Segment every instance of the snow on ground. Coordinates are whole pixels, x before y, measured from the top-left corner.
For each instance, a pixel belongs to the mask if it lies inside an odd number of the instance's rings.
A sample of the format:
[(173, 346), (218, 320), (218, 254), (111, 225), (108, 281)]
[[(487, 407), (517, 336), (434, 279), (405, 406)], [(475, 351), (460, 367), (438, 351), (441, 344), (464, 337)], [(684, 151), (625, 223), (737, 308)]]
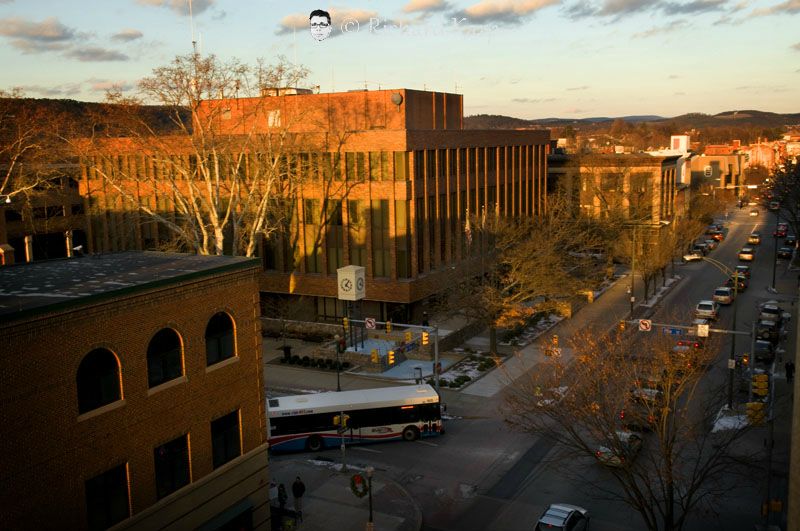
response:
[(741, 415), (735, 414), (725, 406), (718, 413), (713, 426), (712, 431), (714, 433), (725, 430), (738, 429), (745, 428), (749, 423), (746, 415)]
[(678, 275), (674, 275), (676, 276), (666, 279), (665, 286), (660, 286), (655, 295), (649, 298), (642, 306), (648, 307), (652, 307), (656, 305), (661, 298), (663, 298), (664, 294), (671, 289), (672, 284), (679, 281), (682, 277)]

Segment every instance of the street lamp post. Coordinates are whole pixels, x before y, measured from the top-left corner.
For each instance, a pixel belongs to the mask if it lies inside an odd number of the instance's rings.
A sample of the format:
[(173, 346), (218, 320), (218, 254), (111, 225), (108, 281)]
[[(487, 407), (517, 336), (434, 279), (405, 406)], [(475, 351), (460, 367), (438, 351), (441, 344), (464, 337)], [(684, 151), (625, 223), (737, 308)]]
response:
[(777, 257), (777, 247), (778, 241), (777, 228), (776, 226), (776, 230), (773, 235), (774, 239), (773, 253), (772, 274), (772, 278), (771, 287), (774, 292), (775, 288), (776, 267)]
[(372, 492), (372, 478), (374, 470), (375, 469), (371, 466), (366, 467), (366, 472), (368, 480), (368, 488), (369, 510), (369, 517), (368, 522), (366, 528), (367, 531), (373, 531), (374, 529), (373, 515)]

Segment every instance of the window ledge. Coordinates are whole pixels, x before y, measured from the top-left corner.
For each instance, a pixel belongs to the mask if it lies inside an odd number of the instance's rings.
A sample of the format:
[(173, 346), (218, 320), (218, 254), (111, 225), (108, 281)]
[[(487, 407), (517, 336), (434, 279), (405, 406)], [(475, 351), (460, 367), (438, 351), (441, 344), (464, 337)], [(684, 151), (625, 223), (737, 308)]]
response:
[(147, 395), (150, 396), (161, 391), (178, 385), (187, 382), (187, 379), (185, 375), (179, 377), (168, 381), (148, 389)]
[(93, 410), (78, 415), (77, 420), (79, 422), (87, 420), (106, 413), (124, 406), (127, 402), (123, 399), (121, 399)]
[(226, 359), (222, 361), (206, 367), (206, 373), (208, 373), (221, 368), (239, 362), (239, 356), (233, 356), (233, 357)]

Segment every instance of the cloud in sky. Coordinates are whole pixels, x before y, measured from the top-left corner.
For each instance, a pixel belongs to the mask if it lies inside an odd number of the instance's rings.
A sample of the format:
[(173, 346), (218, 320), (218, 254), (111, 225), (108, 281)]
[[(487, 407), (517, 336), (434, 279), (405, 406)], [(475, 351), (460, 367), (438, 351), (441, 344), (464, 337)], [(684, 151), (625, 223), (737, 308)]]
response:
[(133, 90), (135, 84), (125, 81), (114, 81), (99, 79), (92, 79), (88, 80), (90, 84), (89, 90), (93, 92), (104, 92), (111, 90), (118, 90), (121, 92), (127, 92)]
[(508, 24), (519, 24), (529, 16), (546, 7), (560, 3), (560, 0), (480, 0), (480, 1), (462, 10), (457, 11), (451, 14), (452, 18), (460, 19), (465, 18), (467, 23), (478, 24), (490, 22)]
[(565, 7), (565, 12), (568, 17), (574, 19), (593, 17), (611, 17), (615, 19), (619, 19), (627, 15), (644, 12), (659, 12), (664, 15), (695, 14), (714, 11), (720, 11), (725, 9), (729, 0), (695, 0), (687, 1), (651, 0), (604, 0), (598, 4), (579, 1)]
[(572, 87), (565, 89), (568, 91), (581, 91), (589, 89), (589, 86), (583, 85), (584, 86)]
[(752, 12), (752, 15), (756, 16), (769, 15), (792, 14), (796, 14), (800, 13), (800, 0), (789, 0), (770, 7), (757, 9)]
[[(188, 0), (136, 0), (139, 4), (147, 6), (165, 7), (171, 9), (178, 14), (183, 15), (189, 15), (189, 4)], [(199, 14), (205, 11), (213, 5), (214, 5), (215, 0), (192, 0), (192, 10), (193, 14)]]
[(26, 93), (35, 94), (46, 97), (62, 97), (75, 95), (81, 92), (82, 87), (82, 83), (68, 83), (51, 87), (47, 87), (39, 85), (30, 85), (19, 87)]
[[(332, 20), (333, 31), (331, 37), (341, 35), (341, 26), (355, 21), (363, 28), (368, 27), (371, 19), (377, 19), (381, 25), (386, 24), (393, 24), (392, 20), (381, 19), (377, 12), (358, 9), (330, 9), (328, 11)], [(309, 31), (309, 18), (308, 14), (302, 13), (297, 13), (288, 15), (281, 20), (275, 35), (291, 34), (296, 31)], [(348, 26), (351, 32), (356, 30), (356, 27)]]
[(556, 98), (513, 98), (511, 102), (520, 103), (532, 103), (536, 104), (541, 103), (547, 103), (556, 101)]
[(445, 10), (450, 7), (448, 3), (443, 0), (411, 0), (407, 5), (403, 7), (403, 12), (408, 13), (418, 13), (416, 12), (427, 13), (436, 12)]
[(120, 61), (125, 61), (130, 60), (128, 56), (120, 52), (98, 47), (83, 47), (81, 48), (76, 48), (67, 52), (65, 55), (77, 59), (82, 62), (97, 62)]
[(143, 37), (143, 33), (141, 31), (134, 29), (125, 29), (117, 33), (112, 36), (112, 40), (123, 42), (128, 42), (139, 39)]
[(655, 27), (645, 31), (637, 33), (632, 36), (635, 38), (647, 38), (667, 34), (690, 26), (686, 20), (678, 20), (661, 27)]
[(72, 40), (77, 36), (76, 31), (62, 24), (54, 17), (47, 18), (41, 22), (34, 22), (15, 17), (0, 20), (0, 35), (10, 38), (10, 44), (26, 53), (37, 53), (47, 51), (63, 49)]
[(791, 44), (791, 49), (795, 50), (796, 51), (800, 51), (800, 42), (799, 42), (792, 45)]

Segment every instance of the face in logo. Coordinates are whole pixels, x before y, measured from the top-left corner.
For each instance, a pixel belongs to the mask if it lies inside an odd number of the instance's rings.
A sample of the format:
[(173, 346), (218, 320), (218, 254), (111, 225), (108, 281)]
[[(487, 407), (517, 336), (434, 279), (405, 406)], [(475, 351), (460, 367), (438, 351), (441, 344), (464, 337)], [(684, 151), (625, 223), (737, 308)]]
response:
[(313, 38), (318, 41), (321, 41), (327, 38), (331, 32), (331, 18), (328, 12), (323, 10), (318, 9), (311, 12), (309, 19), (310, 31)]

